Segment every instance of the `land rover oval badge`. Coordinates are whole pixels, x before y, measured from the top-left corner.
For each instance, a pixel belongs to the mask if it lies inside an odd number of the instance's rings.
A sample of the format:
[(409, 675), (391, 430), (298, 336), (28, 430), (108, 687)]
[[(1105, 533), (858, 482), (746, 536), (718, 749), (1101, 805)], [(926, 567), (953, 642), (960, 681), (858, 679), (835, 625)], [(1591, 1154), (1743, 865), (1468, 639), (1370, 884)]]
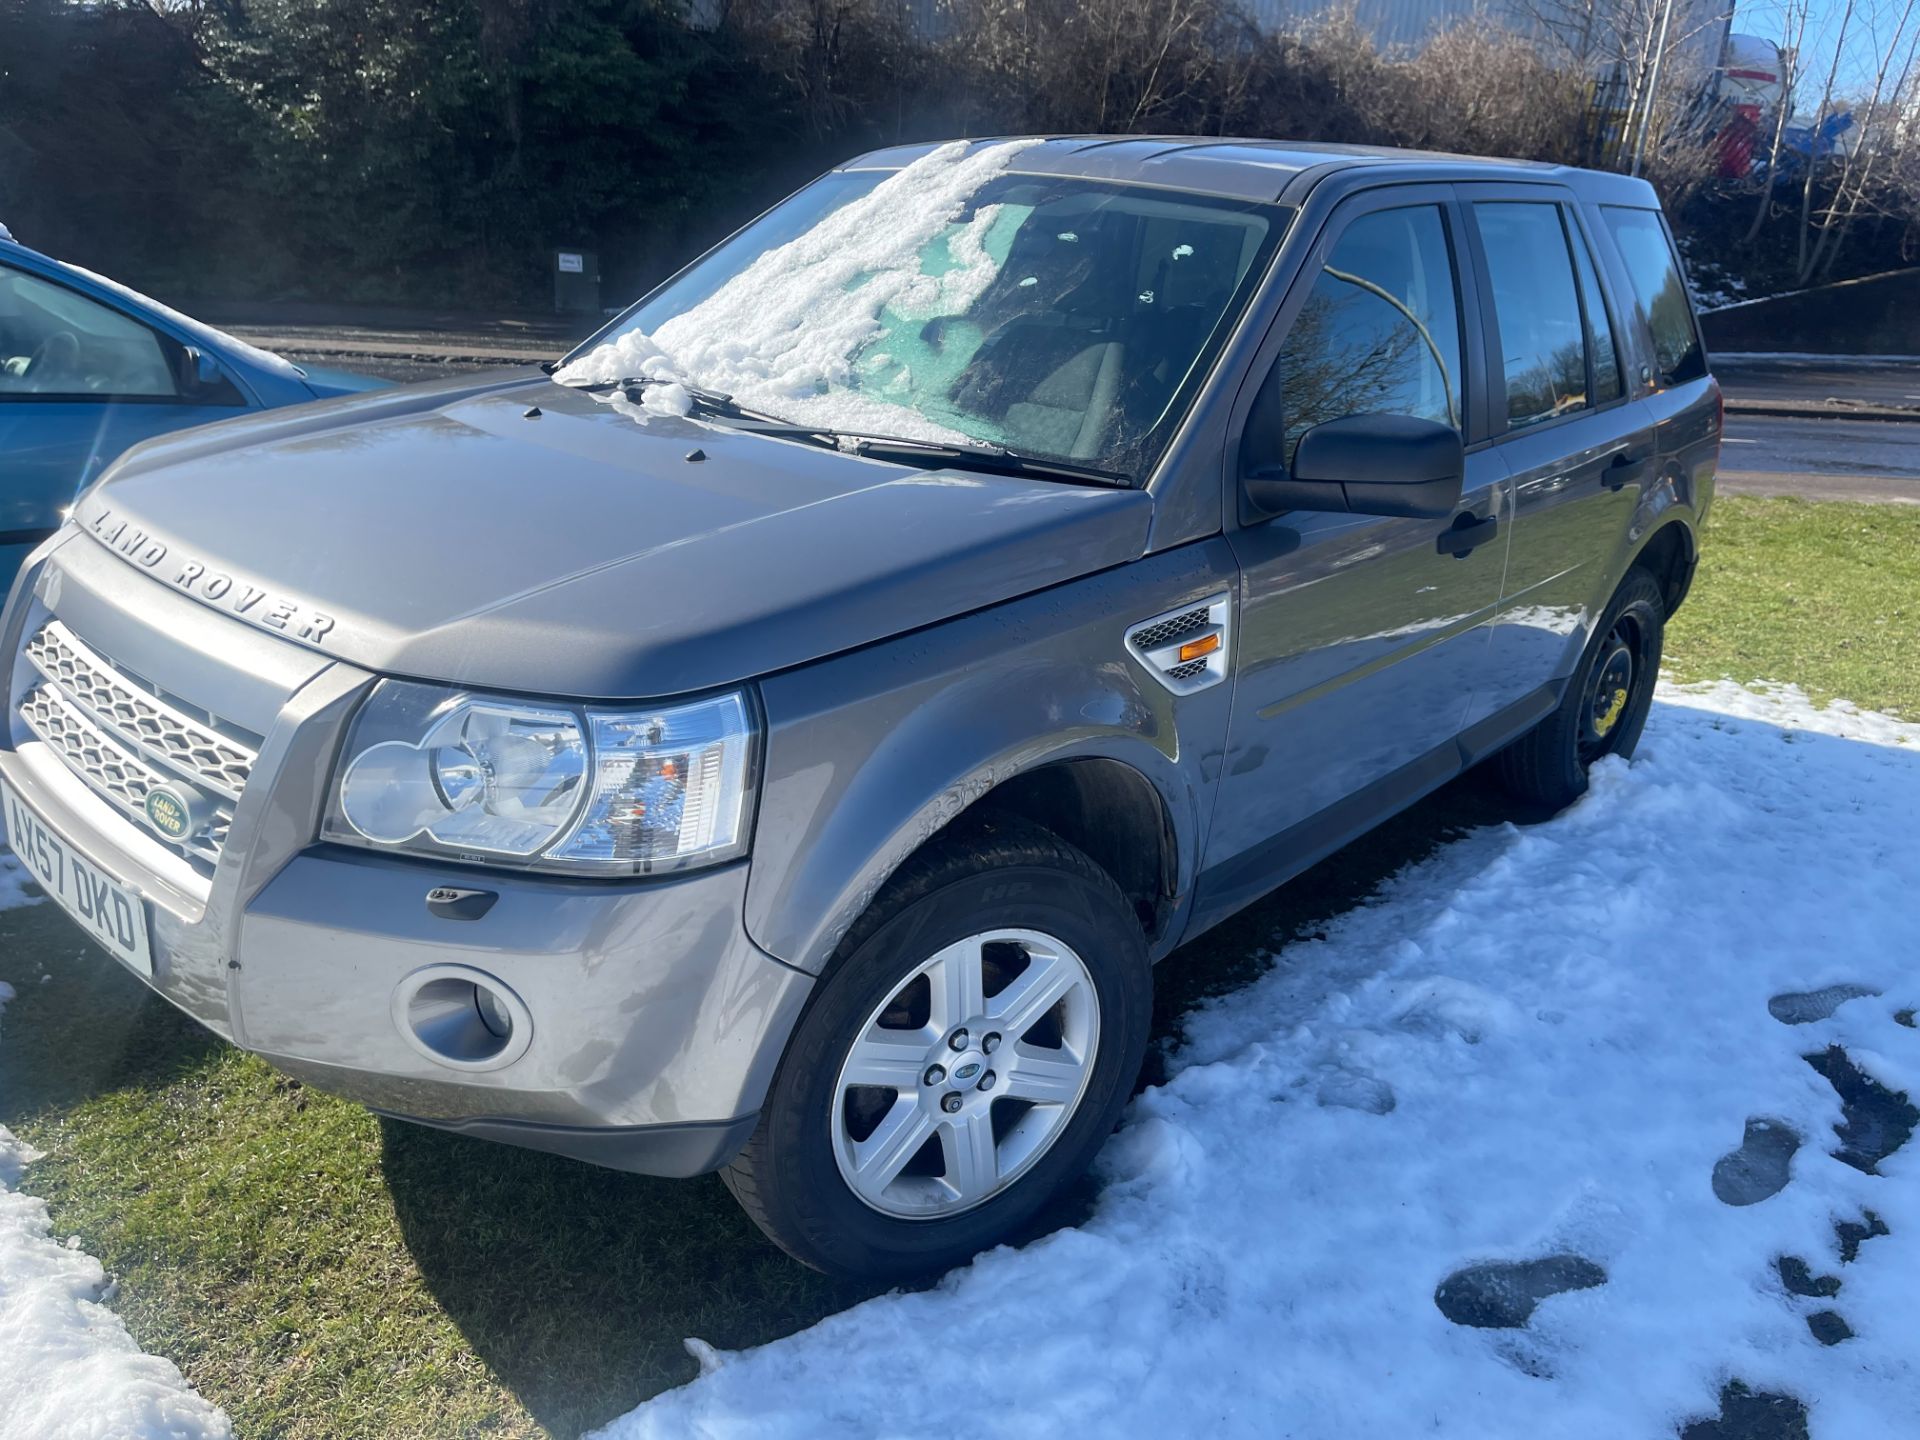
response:
[(156, 786), (147, 792), (144, 802), (144, 811), (150, 823), (166, 838), (177, 841), (186, 839), (191, 830), (191, 805), (187, 799), (165, 786)]

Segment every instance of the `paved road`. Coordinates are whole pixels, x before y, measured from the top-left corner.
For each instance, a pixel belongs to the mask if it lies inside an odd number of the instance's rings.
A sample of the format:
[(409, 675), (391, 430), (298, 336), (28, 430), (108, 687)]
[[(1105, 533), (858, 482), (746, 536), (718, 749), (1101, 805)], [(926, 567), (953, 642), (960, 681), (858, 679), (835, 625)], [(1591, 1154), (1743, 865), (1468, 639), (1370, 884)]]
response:
[(349, 323), (326, 323), (278, 313), (262, 320), (223, 315), (208, 318), (243, 339), (298, 361), (376, 375), (403, 383), (439, 378), (464, 370), (534, 363), (559, 357), (598, 325), (594, 316), (569, 320), (550, 316), (438, 315), (422, 312), (394, 316), (372, 312)]
[(1731, 407), (1782, 407), (1843, 414), (1850, 408), (1866, 407), (1886, 411), (1910, 411), (1920, 420), (1920, 362), (1850, 360), (1844, 357), (1715, 357), (1714, 368)]
[(1783, 418), (1730, 414), (1727, 419), (1719, 480), (1720, 494), (1795, 495), (1813, 499), (1920, 502), (1920, 423), (1868, 421), (1816, 418)]

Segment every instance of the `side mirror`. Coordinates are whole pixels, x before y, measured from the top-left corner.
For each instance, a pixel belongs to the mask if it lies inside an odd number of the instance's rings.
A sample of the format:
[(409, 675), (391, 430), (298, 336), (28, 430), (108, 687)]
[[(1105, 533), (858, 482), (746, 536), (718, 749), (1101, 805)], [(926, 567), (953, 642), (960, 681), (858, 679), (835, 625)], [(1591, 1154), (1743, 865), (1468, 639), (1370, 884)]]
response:
[(188, 375), (195, 390), (202, 391), (217, 388), (225, 378), (217, 359), (195, 346), (188, 346), (185, 350), (185, 362)]
[(217, 358), (194, 345), (180, 346), (173, 356), (181, 397), (196, 403), (214, 405), (237, 405), (245, 403), (226, 371)]
[(1245, 497), (1258, 512), (1268, 515), (1294, 510), (1406, 517), (1443, 517), (1453, 512), (1460, 500), (1465, 466), (1463, 442), (1458, 431), (1434, 421), (1407, 415), (1355, 415), (1317, 425), (1300, 436), (1290, 469), (1275, 463), (1243, 469), (1242, 483)]

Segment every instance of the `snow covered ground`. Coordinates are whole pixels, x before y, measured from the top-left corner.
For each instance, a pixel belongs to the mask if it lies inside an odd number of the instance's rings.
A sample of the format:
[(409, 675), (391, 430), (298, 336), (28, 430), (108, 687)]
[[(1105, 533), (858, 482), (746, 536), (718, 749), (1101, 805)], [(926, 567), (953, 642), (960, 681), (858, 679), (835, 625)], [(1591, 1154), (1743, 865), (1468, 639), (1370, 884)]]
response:
[[(1802, 1057), (1827, 1054), (1851, 1096), (1920, 1091), (1920, 835), (1920, 725), (1728, 686), (1663, 690), (1635, 765), (1607, 762), (1586, 801), (1548, 825), (1480, 831), (1411, 869), (1319, 937), (1284, 945), (1265, 979), (1193, 1016), (1170, 1082), (1141, 1096), (1102, 1160), (1107, 1184), (1091, 1220), (1018, 1251), (994, 1251), (926, 1293), (886, 1295), (756, 1351), (723, 1355), (691, 1340), (705, 1374), (607, 1427), (605, 1438), (943, 1433), (1357, 1437), (1655, 1436), (1716, 1413), (1729, 1380), (1804, 1403), (1814, 1437), (1912, 1436), (1920, 1404), (1920, 1145), (1906, 1145), (1868, 1174), (1831, 1154), (1844, 1147), (1865, 1165), (1900, 1136), (1899, 1105), (1854, 1108)], [(1836, 1230), (1872, 1212), (1889, 1230), (1842, 1249)]]
[[(55, 1240), (44, 1201), (16, 1192), (22, 1169), (39, 1156), (0, 1125), (0, 1440), (50, 1440), (54, 1437), (85, 1437), (89, 1440), (199, 1440), (232, 1434), (226, 1417), (194, 1392), (171, 1362), (141, 1352), (118, 1317), (101, 1303), (110, 1288), (100, 1263), (80, 1251), (78, 1239)], [(0, 854), (0, 908), (35, 902), (23, 889), (23, 872), (11, 855)], [(0, 982), (0, 1012), (14, 995), (10, 987)]]

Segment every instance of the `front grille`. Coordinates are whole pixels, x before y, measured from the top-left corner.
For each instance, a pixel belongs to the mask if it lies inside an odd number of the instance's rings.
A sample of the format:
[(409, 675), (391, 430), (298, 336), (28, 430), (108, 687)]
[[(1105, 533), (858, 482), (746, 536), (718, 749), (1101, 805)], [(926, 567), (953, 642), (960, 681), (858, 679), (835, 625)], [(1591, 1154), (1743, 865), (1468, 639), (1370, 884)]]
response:
[[(257, 758), (256, 741), (204, 711), (198, 711), (88, 647), (56, 620), (50, 620), (29, 639), (23, 651), (41, 678), (19, 701), (20, 718), (96, 793), (144, 828), (152, 837), (190, 859), (208, 866), (219, 857), (237, 803)], [(177, 841), (161, 834), (146, 820), (147, 793), (161, 785), (183, 786), (212, 799), (207, 819), (189, 835)]]
[(1144, 627), (1128, 636), (1129, 642), (1138, 650), (1151, 651), (1183, 635), (1205, 627), (1209, 622), (1209, 606), (1203, 605)]

